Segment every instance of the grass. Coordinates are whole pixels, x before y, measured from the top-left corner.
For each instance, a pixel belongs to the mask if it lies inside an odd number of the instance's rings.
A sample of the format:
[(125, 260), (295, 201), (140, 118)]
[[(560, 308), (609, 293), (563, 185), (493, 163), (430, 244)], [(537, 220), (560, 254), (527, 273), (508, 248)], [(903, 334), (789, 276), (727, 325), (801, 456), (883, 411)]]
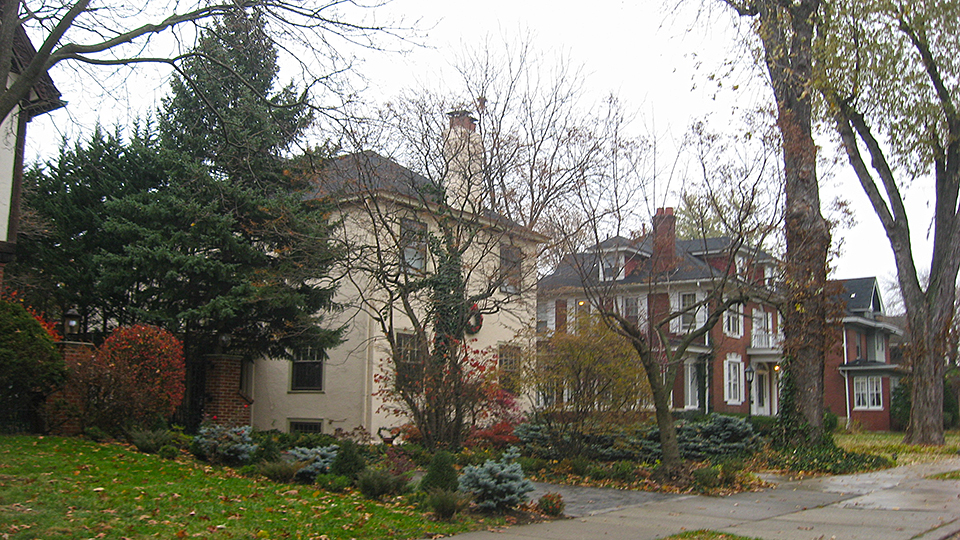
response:
[(662, 540), (763, 540), (761, 539), (715, 532), (713, 531), (699, 530), (701, 531), (696, 531), (679, 534), (666, 537)]
[(240, 477), (229, 470), (202, 465), (188, 458), (172, 461), (132, 451), (120, 445), (108, 445), (68, 438), (16, 436), (0, 436), (0, 537), (12, 540), (86, 538), (286, 538), (311, 540), (347, 538), (420, 538), (504, 525), (504, 519), (482, 519), (466, 516), (453, 523), (432, 522), (419, 510), (402, 502), (381, 504), (368, 501), (354, 493), (334, 494), (319, 490), (314, 486), (286, 485)]
[(908, 445), (901, 443), (905, 434), (896, 432), (833, 433), (834, 439), (837, 445), (849, 451), (868, 453), (882, 455), (889, 457), (896, 455), (895, 461), (899, 464), (906, 464), (932, 461), (948, 457), (956, 457), (960, 451), (960, 431), (952, 431), (945, 434), (946, 442), (945, 446), (932, 446)]

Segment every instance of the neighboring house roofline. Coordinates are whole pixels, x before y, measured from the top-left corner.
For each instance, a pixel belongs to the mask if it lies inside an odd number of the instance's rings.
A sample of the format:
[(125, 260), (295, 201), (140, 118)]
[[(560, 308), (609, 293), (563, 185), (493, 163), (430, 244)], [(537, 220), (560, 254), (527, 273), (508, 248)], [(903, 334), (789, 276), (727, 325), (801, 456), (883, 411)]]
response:
[[(360, 200), (375, 195), (406, 206), (412, 209), (426, 209), (434, 213), (441, 209), (441, 205), (429, 199), (432, 190), (437, 195), (442, 188), (426, 177), (372, 150), (366, 150), (337, 156), (326, 161), (321, 173), (313, 181), (316, 189), (304, 197), (309, 198), (329, 197), (347, 203)], [(455, 210), (459, 217), (475, 219), (485, 226), (491, 226), (532, 242), (545, 243), (551, 240), (546, 236), (523, 226), (497, 213), (487, 210), (482, 214), (461, 210)]]
[(905, 331), (896, 325), (874, 319), (853, 315), (849, 315), (842, 318), (842, 322), (845, 324), (854, 324), (877, 329), (884, 330), (893, 335), (902, 336)]

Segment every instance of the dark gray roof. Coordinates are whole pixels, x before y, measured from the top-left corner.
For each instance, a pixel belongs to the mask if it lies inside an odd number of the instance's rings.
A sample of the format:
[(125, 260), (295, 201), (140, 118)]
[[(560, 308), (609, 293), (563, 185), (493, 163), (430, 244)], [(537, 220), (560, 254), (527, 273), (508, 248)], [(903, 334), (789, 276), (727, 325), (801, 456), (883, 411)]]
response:
[[(442, 197), (444, 188), (424, 176), (401, 165), (395, 161), (369, 150), (331, 158), (325, 162), (320, 173), (314, 180), (314, 189), (309, 191), (304, 195), (304, 199), (314, 199), (324, 197), (348, 197), (354, 195), (368, 195), (378, 192), (386, 192), (410, 198), (418, 204), (438, 202)], [(507, 229), (523, 230), (528, 235), (533, 235), (541, 241), (547, 239), (524, 228), (514, 221), (488, 208), (483, 208), (478, 214)]]
[[(44, 72), (40, 77), (33, 89), (37, 97), (33, 101), (20, 104), (31, 118), (62, 107), (67, 104), (61, 100), (61, 94), (54, 84), (48, 73)], [(15, 31), (13, 46), (13, 71), (18, 74), (33, 60), (37, 52), (21, 24)]]
[(688, 243), (677, 241), (677, 263), (672, 270), (658, 274), (651, 273), (649, 266), (649, 259), (651, 252), (652, 234), (635, 241), (620, 237), (613, 237), (584, 252), (565, 256), (555, 272), (541, 279), (537, 286), (544, 291), (557, 288), (572, 287), (583, 287), (585, 274), (588, 279), (598, 280), (600, 258), (597, 251), (609, 251), (613, 248), (628, 247), (643, 254), (643, 258), (635, 270), (621, 280), (617, 280), (618, 284), (636, 284), (647, 283), (653, 280), (662, 281), (686, 281), (715, 278), (722, 272), (690, 253)]
[(843, 289), (841, 293), (841, 297), (847, 311), (852, 314), (877, 313), (882, 312), (882, 302), (879, 293), (877, 281), (875, 277), (867, 277), (839, 281)]
[(434, 200), (441, 188), (425, 177), (399, 164), (372, 151), (365, 151), (336, 157), (325, 162), (322, 171), (315, 180), (316, 190), (307, 197), (333, 196), (338, 197), (378, 191), (386, 191), (417, 199)]

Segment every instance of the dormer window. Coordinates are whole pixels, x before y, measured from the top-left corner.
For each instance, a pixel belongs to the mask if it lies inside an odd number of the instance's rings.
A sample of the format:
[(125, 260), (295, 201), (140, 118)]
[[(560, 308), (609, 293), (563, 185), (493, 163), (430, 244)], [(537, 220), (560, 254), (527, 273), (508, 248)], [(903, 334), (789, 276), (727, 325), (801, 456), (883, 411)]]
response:
[(741, 277), (746, 275), (747, 271), (747, 261), (745, 257), (738, 255), (735, 258), (736, 274)]
[(623, 255), (620, 253), (609, 253), (604, 255), (602, 259), (600, 280), (607, 281), (621, 279), (623, 278)]

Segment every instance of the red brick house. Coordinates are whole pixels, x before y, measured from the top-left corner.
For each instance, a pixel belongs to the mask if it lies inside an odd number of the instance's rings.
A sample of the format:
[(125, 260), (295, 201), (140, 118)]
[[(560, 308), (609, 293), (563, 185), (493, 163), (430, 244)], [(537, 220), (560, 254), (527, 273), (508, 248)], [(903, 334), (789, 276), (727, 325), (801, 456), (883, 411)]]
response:
[(889, 430), (891, 426), (890, 406), (892, 390), (896, 387), (902, 374), (902, 367), (891, 362), (891, 337), (903, 334), (901, 329), (889, 323), (884, 314), (882, 299), (876, 277), (867, 277), (840, 281), (842, 302), (845, 307), (842, 321), (843, 329), (840, 342), (826, 359), (824, 383), (826, 407), (849, 423), (856, 423), (870, 430)]
[[(710, 294), (724, 281), (736, 280), (751, 290), (750, 300), (726, 310), (718, 323), (686, 350), (673, 389), (674, 409), (770, 416), (779, 413), (779, 370), (782, 357), (780, 317), (774, 302), (776, 261), (767, 253), (727, 237), (677, 240), (675, 230), (675, 217), (671, 208), (664, 208), (653, 217), (653, 232), (636, 239), (612, 237), (580, 253), (566, 256), (555, 272), (540, 280), (538, 295), (538, 329), (547, 332), (565, 331), (578, 313), (589, 312), (597, 301), (616, 308), (625, 318), (646, 326), (667, 316), (676, 315), (669, 325), (672, 343), (707, 322)], [(856, 421), (871, 429), (889, 429), (889, 395), (896, 368), (889, 364), (889, 337), (898, 330), (879, 319), (882, 308), (875, 278), (843, 281), (847, 309), (842, 322), (845, 340), (826, 360), (825, 403), (836, 415)]]

